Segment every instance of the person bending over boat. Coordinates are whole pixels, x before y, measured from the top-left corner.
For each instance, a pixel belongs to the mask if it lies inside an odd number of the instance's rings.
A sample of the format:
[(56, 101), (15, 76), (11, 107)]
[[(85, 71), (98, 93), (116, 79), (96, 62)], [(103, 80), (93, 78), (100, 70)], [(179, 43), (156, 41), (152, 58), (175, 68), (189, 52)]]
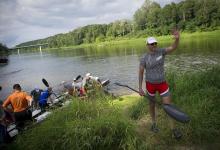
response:
[(43, 90), (38, 88), (37, 86), (35, 89), (31, 91), (31, 95), (33, 99), (33, 102), (32, 109), (38, 109), (39, 107), (38, 103), (41, 93), (42, 91), (43, 93)]
[[(13, 90), (14, 90), (12, 94), (8, 96), (8, 98), (4, 101), (3, 106), (4, 109), (9, 112), (13, 112), (16, 124), (16, 126), (19, 130), (23, 128), (24, 126), (24, 122), (27, 120), (32, 120), (32, 114), (29, 108), (29, 106), (31, 106), (32, 101), (32, 97), (22, 90), (21, 86), (18, 84), (14, 84), (13, 86)], [(12, 108), (8, 108), (8, 107), (10, 104)]]
[(39, 105), (42, 112), (45, 112), (46, 110), (47, 105), (48, 107), (48, 103), (47, 102), (49, 98), (52, 103), (51, 97), (50, 97), (52, 93), (52, 89), (53, 88), (49, 87), (47, 89), (41, 92), (39, 99)]
[(77, 96), (81, 97), (85, 96), (86, 92), (85, 93), (85, 88), (84, 87), (86, 82), (86, 78), (81, 77), (77, 79), (74, 79), (72, 85), (74, 92), (78, 93), (77, 94)]
[[(146, 41), (146, 45), (149, 51), (143, 55), (144, 56), (140, 59), (139, 72), (139, 94), (144, 97), (145, 93), (142, 88), (143, 77), (144, 69), (145, 71), (146, 90), (149, 98), (151, 100), (149, 106), (150, 115), (152, 119), (152, 123), (151, 130), (155, 133), (159, 131), (158, 127), (156, 126), (155, 107), (155, 95), (158, 91), (160, 95), (164, 104), (170, 104), (171, 102), (171, 98), (168, 84), (165, 79), (164, 66), (164, 62), (166, 54), (168, 54), (176, 49), (179, 43), (179, 40), (180, 36), (179, 31), (176, 30), (172, 32), (175, 40), (173, 44), (169, 47), (165, 48), (158, 48), (157, 45), (158, 44), (157, 40), (153, 37), (149, 37)], [(175, 123), (171, 122), (172, 130), (175, 137), (175, 138), (179, 138), (182, 136), (180, 131), (176, 129), (174, 129), (174, 124)]]
[(62, 80), (61, 85), (63, 85), (64, 92), (68, 92), (69, 95), (73, 96), (74, 94), (74, 89), (71, 82), (69, 83), (65, 81), (63, 81)]
[(92, 76), (91, 73), (87, 73), (85, 77), (86, 79), (86, 81), (85, 86), (87, 83), (87, 86), (92, 86), (94, 84), (97, 86), (102, 86), (101, 80), (98, 78), (100, 77)]

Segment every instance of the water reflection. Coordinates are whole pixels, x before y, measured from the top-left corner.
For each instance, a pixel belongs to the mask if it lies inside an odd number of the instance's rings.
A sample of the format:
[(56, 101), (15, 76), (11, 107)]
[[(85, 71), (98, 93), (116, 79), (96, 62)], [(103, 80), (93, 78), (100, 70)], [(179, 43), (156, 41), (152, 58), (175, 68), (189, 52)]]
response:
[[(138, 73), (139, 59), (146, 51), (144, 40), (141, 42), (126, 43), (122, 45), (101, 46), (75, 49), (53, 50), (31, 51), (20, 52), (19, 56), (17, 53), (11, 55), (9, 64), (5, 66), (0, 66), (0, 84), (3, 88), (0, 94), (0, 99), (5, 99), (12, 89), (13, 84), (20, 83), (25, 91), (31, 91), (36, 86), (41, 88), (45, 88), (41, 81), (42, 77), (48, 80), (50, 85), (54, 86), (58, 85), (64, 80), (68, 81), (74, 78), (80, 74), (84, 76), (87, 72), (91, 72), (94, 75), (98, 76), (102, 79), (110, 79), (111, 83), (110, 88), (112, 92), (128, 93), (127, 89), (123, 89), (120, 87), (114, 86), (113, 82), (119, 82), (127, 84), (135, 88), (138, 86)], [(196, 39), (192, 40), (188, 39), (182, 39), (178, 49), (172, 54), (167, 56), (165, 66), (167, 71), (171, 71), (175, 70), (180, 73), (196, 71), (203, 71), (208, 69), (214, 65), (220, 64), (220, 49), (219, 51), (220, 44), (214, 39), (209, 39), (205, 38), (203, 39)], [(165, 47), (169, 46), (170, 42), (160, 42), (159, 47)]]

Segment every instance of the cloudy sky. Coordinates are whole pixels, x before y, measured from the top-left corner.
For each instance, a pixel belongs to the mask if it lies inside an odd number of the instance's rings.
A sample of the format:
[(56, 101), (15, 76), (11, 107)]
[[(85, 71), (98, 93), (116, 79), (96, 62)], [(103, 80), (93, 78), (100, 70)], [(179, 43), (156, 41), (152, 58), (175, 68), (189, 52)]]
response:
[[(23, 42), (34, 40), (47, 37), (53, 35), (60, 33), (65, 33), (70, 31), (78, 27), (83, 26), (90, 24), (110, 23), (116, 20), (123, 19), (131, 19), (135, 11), (143, 4), (144, 0), (0, 0), (0, 43), (6, 44), (8, 47), (12, 47)], [(163, 6), (168, 3), (180, 1), (178, 0), (154, 0)]]

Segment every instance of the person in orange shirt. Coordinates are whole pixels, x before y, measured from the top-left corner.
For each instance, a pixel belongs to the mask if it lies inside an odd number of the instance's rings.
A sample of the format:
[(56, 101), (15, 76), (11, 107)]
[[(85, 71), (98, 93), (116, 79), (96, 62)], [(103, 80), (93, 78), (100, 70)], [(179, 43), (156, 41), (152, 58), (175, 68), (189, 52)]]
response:
[[(10, 95), (8, 97), (4, 102), (3, 104), (3, 108), (7, 111), (13, 111), (16, 123), (16, 127), (19, 129), (23, 128), (24, 124), (24, 121), (28, 120), (32, 120), (32, 114), (30, 110), (28, 109), (31, 105), (32, 99), (32, 97), (25, 92), (24, 93), (21, 89), (21, 86), (18, 84), (14, 84), (13, 87), (14, 92)], [(9, 109), (8, 106), (11, 105), (12, 109)]]

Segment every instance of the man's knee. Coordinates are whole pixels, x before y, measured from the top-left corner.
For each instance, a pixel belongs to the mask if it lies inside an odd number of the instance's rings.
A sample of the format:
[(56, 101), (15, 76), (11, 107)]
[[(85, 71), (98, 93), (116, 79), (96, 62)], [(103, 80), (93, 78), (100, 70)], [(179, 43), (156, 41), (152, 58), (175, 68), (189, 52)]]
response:
[(149, 103), (151, 105), (155, 105), (156, 100), (155, 97), (156, 96), (152, 96), (148, 95)]
[(169, 96), (165, 96), (167, 97), (162, 97), (162, 100), (163, 104), (170, 104), (171, 102), (171, 97)]

